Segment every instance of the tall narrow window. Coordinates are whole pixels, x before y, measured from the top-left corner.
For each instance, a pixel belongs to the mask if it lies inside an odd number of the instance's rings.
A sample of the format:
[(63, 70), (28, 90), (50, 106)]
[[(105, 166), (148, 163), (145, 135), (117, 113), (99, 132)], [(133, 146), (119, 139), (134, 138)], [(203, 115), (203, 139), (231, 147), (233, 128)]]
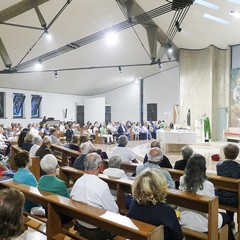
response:
[(40, 106), (42, 98), (41, 96), (37, 95), (32, 95), (31, 98), (31, 118), (39, 118), (40, 116)]
[(22, 94), (16, 93), (14, 93), (13, 96), (13, 118), (23, 118), (23, 107), (24, 101), (26, 96)]

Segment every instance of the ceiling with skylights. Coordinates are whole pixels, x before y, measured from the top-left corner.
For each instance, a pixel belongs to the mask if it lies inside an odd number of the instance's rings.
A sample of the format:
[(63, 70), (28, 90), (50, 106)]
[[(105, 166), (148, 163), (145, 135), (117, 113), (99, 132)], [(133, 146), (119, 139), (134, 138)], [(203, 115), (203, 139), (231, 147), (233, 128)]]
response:
[[(146, 28), (141, 23), (133, 26), (128, 25), (125, 13), (116, 0), (33, 0), (0, 0), (0, 7), (0, 37), (11, 62), (11, 67), (0, 59), (0, 87), (24, 89), (35, 91), (54, 92), (81, 95), (93, 95), (110, 91), (133, 82), (138, 79), (161, 73), (179, 65), (176, 52), (168, 53), (169, 43), (174, 47), (173, 52), (182, 49), (201, 49), (213, 45), (219, 48), (224, 49), (240, 43), (240, 0), (195, 0), (180, 23), (175, 25), (177, 29), (176, 33), (171, 41), (164, 41), (163, 46), (157, 41), (157, 57), (153, 61), (152, 52), (149, 43)], [(176, 12), (170, 11), (150, 19), (156, 25), (161, 32), (166, 35)], [(27, 2), (31, 5), (31, 9), (8, 19), (1, 20), (2, 13), (9, 7), (21, 2)], [(136, 0), (136, 2), (144, 12), (150, 12), (173, 1), (159, 0)], [(114, 26), (118, 26), (118, 31), (113, 34), (109, 32)], [(158, 55), (161, 47), (165, 48), (164, 57)], [(35, 1), (43, 3), (38, 6), (32, 5)], [(43, 27), (44, 22), (49, 27), (46, 32)], [(19, 70), (7, 74), (10, 68)], [(79, 45), (74, 44), (77, 40), (81, 40)], [(129, 1), (120, 0), (125, 3)], [(28, 62), (32, 64), (23, 65)]]

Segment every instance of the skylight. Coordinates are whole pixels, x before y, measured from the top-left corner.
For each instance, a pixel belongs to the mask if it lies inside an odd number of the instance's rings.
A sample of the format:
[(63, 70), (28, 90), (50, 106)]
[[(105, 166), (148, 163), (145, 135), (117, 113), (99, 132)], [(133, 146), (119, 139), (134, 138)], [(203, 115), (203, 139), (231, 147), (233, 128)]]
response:
[(196, 0), (193, 2), (198, 4), (214, 10), (218, 10), (220, 7), (220, 6), (210, 3), (204, 0)]
[(219, 18), (215, 16), (208, 14), (205, 13), (203, 16), (204, 17), (214, 21), (222, 24), (229, 25), (230, 22), (221, 18)]

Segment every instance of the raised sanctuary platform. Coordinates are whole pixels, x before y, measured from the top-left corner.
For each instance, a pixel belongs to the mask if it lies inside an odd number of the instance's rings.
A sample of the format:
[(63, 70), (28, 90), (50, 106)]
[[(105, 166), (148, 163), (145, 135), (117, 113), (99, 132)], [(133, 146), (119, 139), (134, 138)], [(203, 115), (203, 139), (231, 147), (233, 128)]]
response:
[(180, 151), (181, 147), (187, 144), (196, 144), (197, 137), (196, 132), (194, 132), (187, 130), (172, 130), (168, 131), (162, 130), (157, 130), (157, 139), (160, 143), (161, 144), (161, 148), (167, 152), (173, 152)]

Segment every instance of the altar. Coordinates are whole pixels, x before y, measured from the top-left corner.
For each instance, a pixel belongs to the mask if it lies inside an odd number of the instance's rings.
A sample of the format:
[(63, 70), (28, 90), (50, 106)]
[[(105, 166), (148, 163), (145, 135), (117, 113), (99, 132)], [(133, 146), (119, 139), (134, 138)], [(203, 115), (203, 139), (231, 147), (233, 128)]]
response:
[(167, 152), (179, 152), (182, 147), (187, 144), (195, 144), (197, 139), (197, 137), (196, 132), (191, 131), (187, 130), (172, 130), (168, 131), (162, 130), (157, 130), (157, 140), (160, 142), (162, 150), (164, 150)]

